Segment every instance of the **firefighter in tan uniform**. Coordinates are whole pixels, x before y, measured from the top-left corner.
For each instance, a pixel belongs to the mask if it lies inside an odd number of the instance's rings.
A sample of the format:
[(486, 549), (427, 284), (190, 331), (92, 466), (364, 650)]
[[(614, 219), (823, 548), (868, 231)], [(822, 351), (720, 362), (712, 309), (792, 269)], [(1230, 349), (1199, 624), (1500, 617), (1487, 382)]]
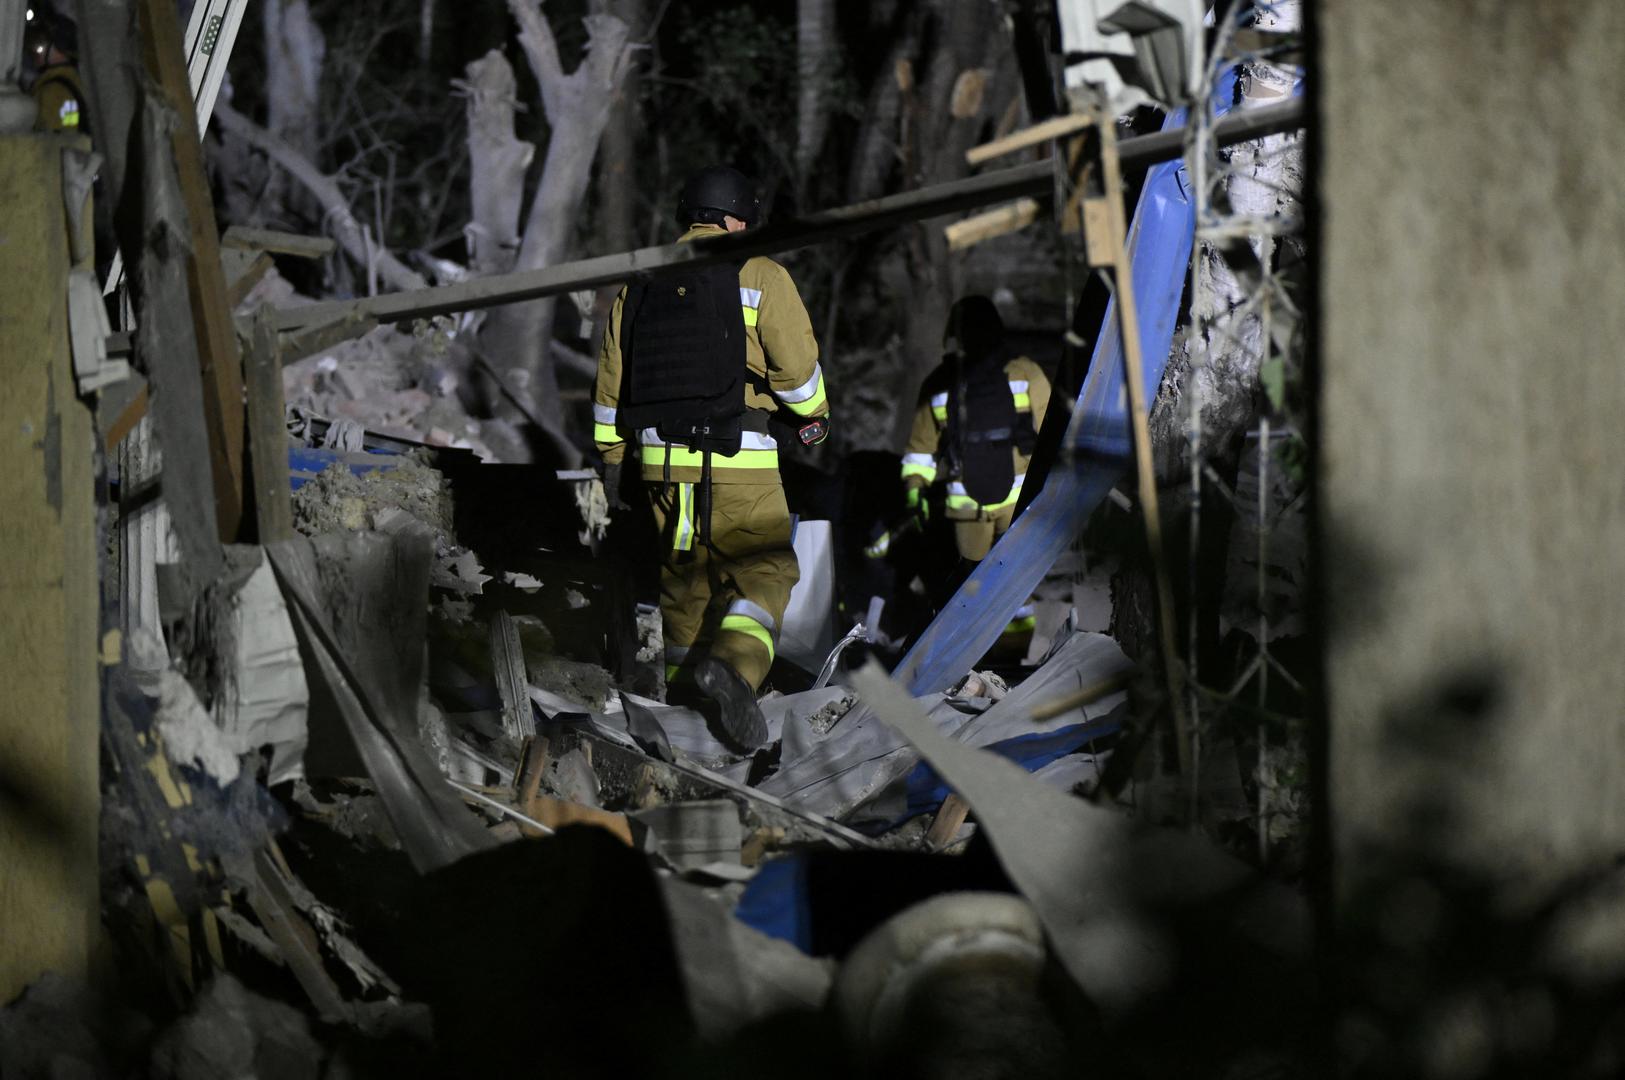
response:
[[(606, 462), (605, 483), (614, 499), (626, 453), (636, 453), (666, 554), (660, 581), (668, 682), (690, 677), (718, 705), (723, 729), (740, 749), (757, 749), (768, 736), (755, 694), (772, 664), (780, 623), (800, 570), (791, 543), (791, 522), (779, 475), (776, 430), (811, 445), (827, 437), (829, 406), (811, 322), (788, 271), (771, 259), (756, 256), (743, 262), (670, 272), (623, 289), (610, 314), (602, 345), (594, 397), (594, 438)], [(677, 216), (688, 229), (679, 242), (741, 230), (757, 220), (759, 202), (747, 178), (727, 167), (702, 170), (685, 184)]]
[(37, 106), (36, 131), (85, 131), (82, 119), (83, 90), (76, 67), (78, 49), (75, 24), (64, 17), (43, 10), (37, 18), (31, 18), (25, 37), (27, 51), (38, 73), (31, 90)]
[[(1050, 397), (1050, 383), (1040, 367), (1026, 356), (1011, 357), (1004, 347), (1004, 325), (992, 301), (985, 296), (968, 296), (957, 301), (951, 310), (945, 337), (943, 362), (925, 381), (902, 463), (901, 475), (908, 505), (923, 517), (929, 513), (931, 490), (942, 489), (946, 518), (953, 523), (958, 554), (969, 563), (979, 563), (1012, 523), (1027, 467)], [(1032, 609), (1024, 605), (1005, 632), (1031, 630)]]

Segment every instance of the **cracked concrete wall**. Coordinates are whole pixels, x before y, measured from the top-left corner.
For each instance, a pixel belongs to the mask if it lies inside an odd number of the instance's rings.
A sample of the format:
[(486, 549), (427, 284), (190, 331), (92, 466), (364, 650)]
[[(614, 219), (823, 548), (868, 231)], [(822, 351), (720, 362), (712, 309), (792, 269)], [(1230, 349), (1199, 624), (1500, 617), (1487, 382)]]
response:
[(1619, 121), (1625, 78), (1616, 47), (1625, 37), (1625, 5), (1609, 0), (1533, 5), (1474, 0), (1444, 10), (1410, 0), (1322, 0), (1319, 18), (1321, 257), (1321, 518), (1328, 593), (1329, 798), (1337, 895), (1347, 905), (1385, 850), (1450, 860), (1482, 877), (1536, 891), (1567, 873), (1602, 866), (1625, 848), (1625, 491), (1620, 462), (1625, 405), (1625, 215), (1619, 179), (1625, 168)]

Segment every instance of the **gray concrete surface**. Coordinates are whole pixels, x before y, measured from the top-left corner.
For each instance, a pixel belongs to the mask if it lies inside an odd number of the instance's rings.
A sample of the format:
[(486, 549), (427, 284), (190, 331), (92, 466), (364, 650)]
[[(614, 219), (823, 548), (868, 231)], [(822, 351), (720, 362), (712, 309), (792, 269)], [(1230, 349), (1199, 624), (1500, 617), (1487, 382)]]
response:
[(1347, 905), (1383, 849), (1443, 854), (1522, 893), (1625, 852), (1625, 365), (1625, 207), (1622, 203), (1625, 3), (1599, 0), (1534, 5), (1482, 0), (1444, 7), (1407, 0), (1324, 0), (1319, 9), (1322, 155), (1322, 521), (1331, 617), (1328, 644), (1330, 790), (1337, 891)]

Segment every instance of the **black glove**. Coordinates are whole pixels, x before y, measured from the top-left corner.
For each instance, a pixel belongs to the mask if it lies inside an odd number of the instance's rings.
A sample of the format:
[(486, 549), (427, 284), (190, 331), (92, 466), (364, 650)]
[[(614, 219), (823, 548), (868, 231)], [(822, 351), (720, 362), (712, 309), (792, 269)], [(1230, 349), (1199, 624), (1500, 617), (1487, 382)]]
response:
[(632, 509), (622, 496), (622, 463), (605, 463), (602, 480), (608, 507), (613, 511), (624, 511)]

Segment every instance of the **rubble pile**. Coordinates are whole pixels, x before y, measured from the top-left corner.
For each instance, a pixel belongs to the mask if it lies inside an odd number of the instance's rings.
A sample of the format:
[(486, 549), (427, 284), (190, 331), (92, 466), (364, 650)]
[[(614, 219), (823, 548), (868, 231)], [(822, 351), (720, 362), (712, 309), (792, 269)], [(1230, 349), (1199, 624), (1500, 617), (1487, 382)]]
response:
[(283, 370), (284, 393), (287, 406), (330, 420), (351, 420), (369, 431), (431, 445), (471, 450), (484, 460), (496, 460), (490, 432), (499, 446), (521, 443), (505, 420), (475, 418), (469, 411), (467, 397), (470, 362), (449, 319), (419, 323), (416, 332), (408, 333), (391, 326), (380, 326), (361, 336), (287, 365)]
[[(273, 1058), (308, 1076), (344, 1063), (360, 1076), (419, 1054), (441, 1067), (477, 1046), (490, 1062), (530, 1061), (524, 1024), (494, 1035), (491, 1016), (541, 1006), (601, 1031), (567, 988), (596, 985), (676, 1050), (656, 1063), (634, 1046), (583, 1063), (585, 1038), (558, 1050), (565, 1075), (670, 1075), (687, 1054), (720, 1053), (770, 1017), (799, 1016), (791, 1041), (809, 1039), (848, 1064), (894, 1048), (910, 1022), (893, 999), (951, 997), (985, 944), (1011, 959), (1003, 994), (1046, 1032), (1040, 1064), (1068, 1060), (1066, 1016), (1036, 990), (1052, 950), (1068, 968), (1089, 920), (1056, 901), (1040, 870), (1026, 871), (1025, 839), (1137, 845), (1126, 819), (1073, 797), (1096, 788), (1129, 707), (1123, 683), (1133, 667), (1109, 637), (1059, 626), (1039, 664), (1013, 685), (994, 671), (970, 671), (948, 691), (911, 700), (876, 669), (831, 663), (832, 684), (762, 699), (771, 743), (750, 756), (732, 750), (706, 712), (665, 700), (659, 670), (659, 614), (646, 608), (617, 631), (609, 609), (627, 595), (593, 586), (595, 529), (581, 530), (581, 552), (538, 552), (524, 564), (481, 566), (486, 537), (459, 537), (454, 486), (430, 450), (399, 454), (341, 454), (293, 493), (295, 539), (231, 551), (232, 578), (211, 594), (213, 636), (182, 628), (132, 646), (141, 663), (114, 681), (117, 767), (108, 796), (109, 922), (146, 977), (168, 987), (140, 1053), (159, 1075), (254, 1071)], [(1103, 1001), (1151, 999), (1155, 981), (1103, 977), (1093, 959), (1074, 970)], [(1173, 857), (1227, 883), (1243, 871), (1206, 849)], [(560, 487), (562, 514), (590, 514), (603, 495)], [(208, 652), (219, 679), (187, 679), (200, 666), (171, 652)], [(1008, 791), (982, 793), (984, 769), (1009, 770)], [(150, 926), (165, 926), (181, 951), (151, 949)], [(1085, 824), (1058, 825), (1058, 805), (1075, 805)], [(222, 1015), (240, 1030), (231, 1040), (210, 1031)], [(862, 1020), (880, 999), (888, 1022)], [(616, 661), (615, 632), (634, 638)], [(1259, 946), (1290, 957), (1292, 941)]]

